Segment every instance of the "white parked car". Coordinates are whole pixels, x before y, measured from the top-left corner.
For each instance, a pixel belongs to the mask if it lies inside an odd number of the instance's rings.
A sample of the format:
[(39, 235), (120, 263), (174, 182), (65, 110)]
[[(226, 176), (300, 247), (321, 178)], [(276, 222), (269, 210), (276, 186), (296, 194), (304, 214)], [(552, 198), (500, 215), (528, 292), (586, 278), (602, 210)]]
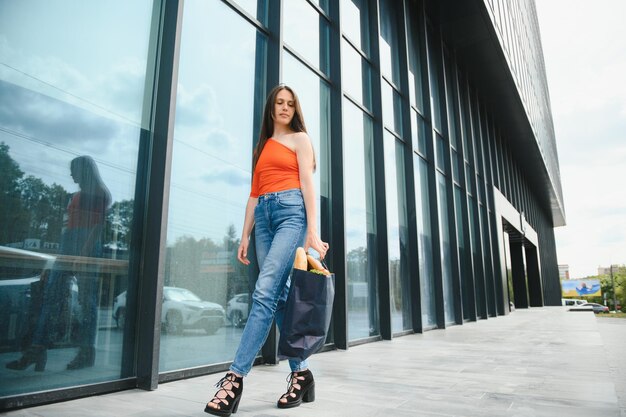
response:
[(226, 316), (233, 326), (238, 327), (243, 327), (248, 318), (249, 302), (250, 297), (248, 293), (242, 293), (236, 295), (228, 301), (226, 311)]
[(562, 305), (565, 306), (577, 306), (585, 304), (587, 304), (587, 302), (586, 300), (576, 299), (562, 299)]
[[(197, 295), (185, 288), (173, 287), (164, 287), (163, 292), (163, 299), (161, 320), (164, 331), (171, 334), (180, 334), (185, 329), (204, 329), (208, 335), (213, 334), (225, 324), (225, 314), (224, 309), (221, 305), (211, 302), (201, 300)], [(123, 328), (126, 317), (126, 290), (114, 298), (113, 311), (113, 317), (116, 321), (118, 327)]]

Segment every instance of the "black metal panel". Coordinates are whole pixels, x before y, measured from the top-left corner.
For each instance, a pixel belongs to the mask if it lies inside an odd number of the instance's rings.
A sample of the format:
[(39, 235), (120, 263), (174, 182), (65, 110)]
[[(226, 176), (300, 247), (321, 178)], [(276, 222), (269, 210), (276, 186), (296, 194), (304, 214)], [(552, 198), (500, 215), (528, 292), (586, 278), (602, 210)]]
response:
[(514, 303), (516, 308), (529, 308), (528, 289), (526, 279), (523, 250), (523, 244), (520, 238), (513, 238), (514, 234), (511, 232), (510, 247), (510, 254), (513, 286), (514, 298)]
[(391, 302), (388, 260), (388, 239), (386, 205), (384, 154), (382, 108), (381, 81), (379, 43), (379, 21), (378, 4), (375, 0), (369, 3), (369, 19), (372, 66), (372, 109), (375, 116), (373, 120), (373, 136), (374, 162), (376, 230), (377, 250), (376, 270), (378, 289), (380, 328), (381, 335), (384, 340), (391, 340), (392, 336), (391, 315)]
[[(472, 178), (466, 178), (465, 161), (471, 157), (465, 153), (465, 146), (459, 146), (458, 153), (463, 166), (459, 169), (460, 183), (463, 190), (461, 207), (464, 225), (463, 236), (466, 248), (466, 256), (464, 261), (459, 267), (465, 271), (466, 280), (468, 280), (467, 291), (471, 291), (467, 308), (469, 311), (469, 320), (473, 321), (477, 321), (477, 309), (475, 293), (475, 278), (471, 248), (472, 244), (470, 230), (470, 215), (467, 191), (468, 185)], [(462, 142), (467, 143), (467, 136), (471, 135), (471, 123), (469, 119), (469, 113), (462, 110), (468, 108), (467, 92), (468, 90), (467, 80), (459, 78), (457, 82), (459, 95), (459, 113), (460, 117), (459, 124), (461, 128), (459, 137)]]
[[(456, 129), (454, 133), (449, 132), (450, 125), (449, 121), (446, 125), (448, 140), (446, 141), (447, 149), (445, 153), (446, 177), (446, 189), (448, 205), (447, 210), (448, 219), (452, 274), (453, 300), (448, 300), (454, 303), (455, 309), (455, 323), (459, 324), (463, 324), (463, 304), (461, 290), (461, 281), (460, 262), (458, 248), (457, 228), (458, 228), (455, 209), (454, 182), (452, 170), (452, 149), (450, 139), (451, 134), (455, 134), (457, 138), (461, 137), (459, 133), (459, 124), (455, 123)], [(446, 104), (451, 96), (453, 98), (451, 106), (446, 106), (446, 109), (452, 109), (452, 114), (445, 113), (447, 121), (450, 117), (458, 119), (459, 110), (458, 101), (458, 92), (456, 82), (456, 75), (454, 59), (448, 52), (447, 57), (451, 62), (446, 62), (446, 54), (442, 52), (444, 59), (443, 69), (445, 74), (451, 71), (452, 82), (448, 83), (449, 78), (445, 75), (442, 78), (442, 82), (445, 83), (445, 96)], [(450, 90), (450, 94), (446, 93)]]
[(152, 117), (150, 122), (152, 134), (149, 145), (148, 185), (147, 189), (143, 249), (140, 262), (141, 278), (139, 285), (137, 332), (137, 351), (142, 353), (137, 356), (137, 384), (140, 389), (155, 390), (158, 384), (162, 291), (164, 276), (165, 250), (167, 225), (167, 214), (169, 199), (171, 160), (177, 72), (183, 0), (168, 0), (163, 3), (162, 18), (163, 23), (158, 54), (157, 74), (155, 86)]
[[(431, 128), (426, 130), (426, 151), (429, 162), (428, 169), (429, 208), (430, 213), (432, 245), (433, 249), (433, 266), (435, 290), (436, 310), (436, 320), (438, 328), (445, 328), (444, 296), (442, 279), (443, 275), (442, 267), (440, 229), (440, 223), (438, 207), (438, 195), (436, 162), (436, 157), (434, 143), (436, 139), (436, 132), (433, 126), (433, 120), (432, 109), (430, 105), (425, 105), (425, 115), (431, 124)], [(440, 40), (424, 14), (423, 29), (423, 49), (426, 56), (425, 65), (427, 77), (424, 77), (427, 81), (428, 88), (424, 91), (426, 97), (431, 97), (430, 80), (432, 76), (430, 70), (430, 61), (434, 59), (432, 55), (434, 51), (430, 48), (430, 44), (438, 45)], [(431, 36), (435, 37), (432, 41), (428, 41)]]
[[(270, 32), (268, 46), (267, 92), (280, 83), (282, 71), (282, 51), (283, 47), (282, 38), (282, 0), (269, 1), (269, 14), (268, 27)], [(273, 324), (261, 351), (264, 363), (271, 364), (276, 364), (280, 362), (277, 355), (278, 343), (278, 335), (277, 326)], [(254, 278), (255, 282), (258, 275), (258, 271)]]
[(529, 305), (532, 307), (541, 307), (544, 305), (543, 300), (543, 295), (540, 271), (538, 254), (537, 252), (537, 248), (528, 243), (525, 246), (525, 252), (529, 298)]
[[(422, 332), (421, 303), (418, 246), (416, 199), (415, 168), (413, 162), (413, 152), (411, 140), (405, 141), (404, 162), (407, 223), (408, 246), (406, 250), (408, 254), (409, 288), (408, 301), (405, 297), (402, 302), (411, 302), (411, 312), (412, 328), (414, 332)], [(401, 87), (404, 92), (410, 91), (408, 74), (409, 62), (409, 44), (408, 39), (410, 15), (410, 11), (407, 0), (403, 0), (399, 14), (399, 38), (401, 78)], [(402, 94), (402, 127), (406, 138), (412, 138), (410, 97), (406, 94)]]
[(344, 207), (343, 139), (342, 120), (342, 94), (341, 71), (341, 34), (339, 2), (330, 2), (329, 14), (332, 20), (330, 27), (330, 77), (332, 81), (330, 101), (331, 111), (330, 170), (330, 201), (327, 205), (331, 208), (330, 217), (329, 243), (331, 248), (330, 267), (335, 274), (335, 298), (333, 308), (333, 329), (335, 346), (340, 349), (348, 349), (348, 325), (347, 278), (345, 230)]

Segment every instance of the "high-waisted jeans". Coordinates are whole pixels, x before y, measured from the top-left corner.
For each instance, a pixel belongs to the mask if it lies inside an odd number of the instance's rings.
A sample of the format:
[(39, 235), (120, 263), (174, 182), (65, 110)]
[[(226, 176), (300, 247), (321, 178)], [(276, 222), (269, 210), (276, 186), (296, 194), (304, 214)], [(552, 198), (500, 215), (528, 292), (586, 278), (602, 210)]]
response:
[[(255, 226), (255, 239), (257, 259), (260, 271), (252, 299), (252, 304), (236, 355), (230, 370), (243, 376), (247, 375), (251, 368), (255, 358), (268, 336), (274, 317), (279, 328), (282, 328), (284, 309), (290, 286), (290, 275), (294, 261), (296, 248), (303, 245), (306, 234), (307, 223), (303, 198), (299, 188), (259, 196), (258, 203), (254, 210)], [(292, 372), (308, 368), (307, 362), (289, 360)]]

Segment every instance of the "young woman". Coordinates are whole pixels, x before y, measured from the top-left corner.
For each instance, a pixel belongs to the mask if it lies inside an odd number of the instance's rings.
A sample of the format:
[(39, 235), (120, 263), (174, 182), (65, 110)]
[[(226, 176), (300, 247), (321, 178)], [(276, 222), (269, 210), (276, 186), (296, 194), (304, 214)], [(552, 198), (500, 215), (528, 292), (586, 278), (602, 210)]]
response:
[[(266, 339), (274, 318), (280, 329), (289, 288), (289, 278), (297, 247), (312, 248), (319, 252), (322, 259), (330, 246), (319, 238), (317, 228), (314, 183), (315, 158), (312, 145), (307, 133), (297, 95), (289, 86), (279, 85), (271, 91), (266, 101), (259, 141), (253, 155), (253, 176), (251, 192), (247, 203), (241, 242), (238, 251), (238, 260), (247, 266), (250, 262), (247, 257), (250, 233), (255, 225), (255, 248), (260, 271), (252, 299), (252, 306), (231, 369), (216, 385), (219, 389), (212, 400), (205, 406), (205, 413), (221, 416), (228, 416), (237, 411), (243, 388), (243, 379), (249, 372), (256, 356)], [(306, 361), (301, 362), (290, 360), (289, 390), (277, 401), (278, 408), (290, 408), (314, 400), (314, 379)]]

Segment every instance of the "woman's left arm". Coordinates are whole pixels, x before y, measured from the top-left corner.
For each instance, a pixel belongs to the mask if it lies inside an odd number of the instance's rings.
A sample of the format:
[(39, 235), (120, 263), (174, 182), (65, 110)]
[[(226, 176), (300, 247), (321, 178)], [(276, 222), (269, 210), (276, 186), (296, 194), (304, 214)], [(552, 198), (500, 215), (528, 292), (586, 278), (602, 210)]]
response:
[(319, 253), (323, 260), (329, 247), (328, 243), (322, 241), (317, 230), (317, 216), (315, 194), (315, 189), (313, 180), (314, 160), (314, 154), (310, 138), (306, 133), (302, 132), (296, 136), (296, 153), (298, 162), (301, 187), (306, 211), (307, 223), (307, 230), (304, 248), (306, 251), (310, 246)]

